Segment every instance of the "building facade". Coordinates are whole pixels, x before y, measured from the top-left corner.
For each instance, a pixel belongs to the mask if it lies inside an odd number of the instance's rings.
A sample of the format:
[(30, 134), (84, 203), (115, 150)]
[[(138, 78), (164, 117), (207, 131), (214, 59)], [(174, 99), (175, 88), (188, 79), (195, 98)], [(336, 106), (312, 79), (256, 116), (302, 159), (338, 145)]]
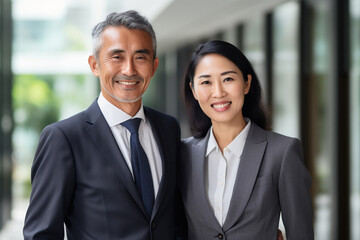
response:
[(163, 65), (156, 83), (150, 87), (165, 89), (163, 95), (166, 99), (166, 105), (157, 105), (180, 119), (184, 137), (189, 135), (187, 120), (181, 99), (183, 73), (191, 54), (198, 43), (208, 40), (219, 39), (228, 41), (239, 47), (245, 54), (253, 65), (261, 81), (264, 92), (264, 101), (268, 108), (271, 116), (271, 126), (274, 131), (301, 139), (305, 156), (305, 163), (312, 176), (312, 191), (314, 211), (314, 226), (316, 239), (360, 239), (360, 211), (360, 113), (360, 76), (359, 72), (360, 62), (360, 0), (327, 0), (279, 1), (275, 0), (239, 1), (224, 1), (220, 4), (215, 1), (174, 1), (153, 20), (159, 41), (159, 50)]

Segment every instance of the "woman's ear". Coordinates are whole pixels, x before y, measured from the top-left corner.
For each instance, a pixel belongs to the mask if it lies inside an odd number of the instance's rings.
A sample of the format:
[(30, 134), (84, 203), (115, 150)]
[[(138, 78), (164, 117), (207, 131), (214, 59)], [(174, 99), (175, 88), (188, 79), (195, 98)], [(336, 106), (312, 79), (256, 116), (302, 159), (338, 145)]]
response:
[(193, 95), (196, 100), (198, 100), (197, 97), (195, 90), (193, 86), (193, 83), (192, 85), (190, 81), (189, 84), (189, 85), (192, 91)]
[(248, 74), (247, 77), (247, 81), (245, 81), (245, 94), (248, 94), (249, 90), (250, 90), (252, 78), (251, 74)]

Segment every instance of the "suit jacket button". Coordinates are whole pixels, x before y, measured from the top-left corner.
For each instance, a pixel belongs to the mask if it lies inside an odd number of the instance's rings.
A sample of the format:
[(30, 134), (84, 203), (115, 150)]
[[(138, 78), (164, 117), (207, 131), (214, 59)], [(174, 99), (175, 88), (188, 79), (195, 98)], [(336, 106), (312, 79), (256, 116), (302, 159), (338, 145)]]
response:
[(223, 235), (219, 233), (218, 236), (219, 239), (223, 239)]
[(156, 222), (152, 222), (151, 227), (153, 229), (155, 229), (157, 225), (156, 226)]

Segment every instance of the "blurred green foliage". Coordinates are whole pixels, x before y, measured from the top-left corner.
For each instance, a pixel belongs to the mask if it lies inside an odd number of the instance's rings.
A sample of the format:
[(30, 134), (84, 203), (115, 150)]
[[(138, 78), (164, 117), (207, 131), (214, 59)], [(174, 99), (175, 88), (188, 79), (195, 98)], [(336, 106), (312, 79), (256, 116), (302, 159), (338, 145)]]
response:
[(41, 76), (41, 77), (33, 75), (15, 75), (13, 89), (13, 105), (15, 113), (15, 120), (17, 125), (27, 129), (32, 129), (39, 133), (40, 133), (45, 126), (58, 120), (59, 116), (59, 102), (53, 90), (53, 80), (51, 76)]
[[(23, 134), (25, 134), (22, 139), (18, 139), (17, 143), (25, 141), (28, 146), (21, 145), (21, 153), (17, 154), (18, 162), (24, 162), (33, 158), (32, 151), (30, 155), (26, 150), (31, 146), (31, 147), (35, 146), (35, 139), (29, 141), (28, 132), (33, 133), (33, 136), (39, 136), (44, 127), (49, 124), (58, 120), (59, 116), (59, 101), (54, 89), (54, 76), (48, 75), (39, 75), (39, 76), (28, 74), (22, 74), (18, 75), (14, 75), (14, 80), (12, 92), (13, 99), (14, 119), (16, 124), (16, 128)], [(22, 195), (26, 198), (30, 197), (31, 187), (30, 177), (21, 180), (22, 190)]]

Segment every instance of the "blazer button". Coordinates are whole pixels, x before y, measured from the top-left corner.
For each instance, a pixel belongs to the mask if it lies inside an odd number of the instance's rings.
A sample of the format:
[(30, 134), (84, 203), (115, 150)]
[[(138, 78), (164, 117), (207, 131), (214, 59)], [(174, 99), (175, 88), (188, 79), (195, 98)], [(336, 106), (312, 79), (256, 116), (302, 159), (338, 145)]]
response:
[(223, 235), (219, 233), (218, 236), (219, 239), (223, 239)]
[(157, 225), (156, 226), (156, 222), (152, 222), (151, 227), (153, 229), (155, 229)]

